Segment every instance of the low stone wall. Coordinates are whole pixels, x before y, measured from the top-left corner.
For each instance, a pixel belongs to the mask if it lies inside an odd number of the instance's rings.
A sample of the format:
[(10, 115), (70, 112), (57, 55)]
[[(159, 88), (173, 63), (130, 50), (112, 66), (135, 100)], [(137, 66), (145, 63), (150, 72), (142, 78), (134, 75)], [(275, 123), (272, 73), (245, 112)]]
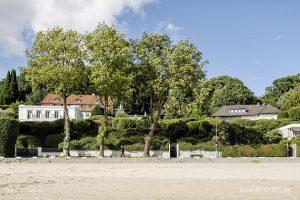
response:
[[(180, 151), (178, 156), (184, 158), (193, 157), (213, 158), (217, 157), (217, 151), (210, 151), (196, 150), (194, 151)], [(77, 157), (84, 157), (82, 156), (89, 157), (98, 157), (99, 155), (99, 151), (93, 150), (70, 150), (70, 156)], [(151, 150), (150, 152), (150, 156), (153, 157), (157, 157), (168, 158), (171, 156), (170, 155), (169, 151), (155, 150)], [(39, 147), (38, 150), (38, 156), (44, 157), (45, 156), (63, 156), (62, 152), (43, 152), (41, 147)], [(104, 152), (104, 156), (107, 157), (120, 157), (121, 153), (121, 151), (111, 150), (105, 150)], [(143, 157), (143, 151), (125, 151), (125, 156), (128, 157)]]
[(211, 158), (216, 158), (217, 156), (217, 152), (215, 151), (209, 151), (199, 150), (195, 150), (193, 151), (180, 151), (179, 156), (185, 158), (194, 156), (196, 157)]

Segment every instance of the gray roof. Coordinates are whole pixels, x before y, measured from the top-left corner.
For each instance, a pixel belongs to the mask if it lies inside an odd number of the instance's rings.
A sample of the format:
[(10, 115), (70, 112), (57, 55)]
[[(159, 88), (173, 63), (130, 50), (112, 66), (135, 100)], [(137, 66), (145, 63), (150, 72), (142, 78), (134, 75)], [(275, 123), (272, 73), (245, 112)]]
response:
[[(224, 106), (220, 108), (215, 112), (211, 115), (213, 116), (216, 117), (226, 117), (245, 116), (255, 116), (261, 114), (279, 114), (281, 111), (278, 109), (270, 105), (266, 104), (267, 105), (232, 105)], [(246, 109), (246, 112), (233, 112), (231, 113), (228, 111), (232, 109)]]

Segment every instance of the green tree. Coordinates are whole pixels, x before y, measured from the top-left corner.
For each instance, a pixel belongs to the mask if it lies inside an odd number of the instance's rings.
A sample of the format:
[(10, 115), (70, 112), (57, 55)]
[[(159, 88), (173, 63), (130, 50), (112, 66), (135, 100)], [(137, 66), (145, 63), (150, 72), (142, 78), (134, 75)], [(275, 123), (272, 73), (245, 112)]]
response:
[(253, 92), (244, 85), (243, 82), (236, 78), (233, 78), (229, 76), (221, 76), (210, 79), (204, 85), (200, 93), (202, 99), (201, 104), (201, 108), (202, 112), (208, 115), (215, 111), (216, 108), (224, 105), (245, 104), (252, 104), (256, 102), (256, 98)]
[(104, 97), (104, 113), (105, 119), (104, 126), (107, 127), (100, 130), (101, 127), (99, 127), (100, 156), (104, 157), (104, 141), (107, 134), (108, 126), (108, 102), (109, 98), (121, 100), (129, 95), (131, 78), (130, 73), (131, 60), (130, 47), (129, 43), (125, 40), (125, 35), (118, 33), (115, 27), (104, 24), (99, 24), (94, 31), (87, 35), (86, 36), (85, 40), (88, 51), (88, 56), (91, 67), (91, 80), (98, 95)]
[(68, 156), (70, 148), (70, 121), (66, 101), (67, 97), (78, 90), (78, 88), (82, 87), (86, 81), (87, 77), (84, 61), (85, 55), (82, 38), (79, 34), (71, 30), (64, 30), (61, 28), (54, 28), (43, 32), (38, 32), (36, 36), (31, 50), (27, 50), (26, 54), (29, 59), (26, 78), (31, 84), (34, 90), (35, 90), (42, 85), (46, 86), (48, 90), (51, 90), (63, 98), (64, 115), (65, 121), (64, 132), (65, 136), (64, 143), (64, 154)]
[(136, 66), (139, 72), (143, 77), (144, 82), (143, 86), (145, 91), (150, 98), (149, 103), (149, 114), (150, 130), (145, 139), (144, 154), (145, 158), (149, 156), (150, 145), (157, 127), (158, 121), (161, 117), (163, 110), (173, 91), (177, 90), (185, 92), (187, 90), (195, 83), (195, 79), (203, 79), (204, 74), (200, 60), (201, 60), (201, 52), (197, 51), (196, 47), (187, 40), (183, 40), (176, 45), (172, 45), (169, 37), (165, 34), (148, 34), (144, 33), (142, 37), (135, 47), (134, 52)]
[(277, 104), (281, 109), (286, 110), (287, 110), (293, 107), (300, 106), (300, 87), (297, 87), (287, 92), (280, 96), (280, 97)]
[(9, 97), (10, 103), (16, 102), (17, 101), (19, 96), (19, 92), (17, 78), (16, 71), (13, 69), (11, 72), (11, 79), (9, 91), (10, 91)]
[(10, 104), (9, 97), (10, 99), (10, 90), (11, 78), (11, 74), (9, 70), (7, 73), (7, 74), (4, 85), (2, 89), (1, 96), (2, 97), (1, 100), (2, 104), (6, 104), (6, 105)]
[(277, 103), (279, 99), (284, 93), (288, 92), (292, 89), (296, 88), (296, 87), (300, 86), (300, 74), (295, 74), (297, 75), (293, 75), (281, 78), (274, 80), (272, 86), (266, 88), (266, 90), (265, 94), (262, 98), (263, 102), (268, 103), (274, 106), (277, 106)]

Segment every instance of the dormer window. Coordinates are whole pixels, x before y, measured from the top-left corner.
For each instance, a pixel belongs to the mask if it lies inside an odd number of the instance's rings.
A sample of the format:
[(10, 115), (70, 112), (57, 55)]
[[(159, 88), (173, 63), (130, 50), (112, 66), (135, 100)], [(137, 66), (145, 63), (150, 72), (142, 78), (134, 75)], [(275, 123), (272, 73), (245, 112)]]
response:
[(232, 113), (243, 113), (247, 112), (247, 109), (243, 108), (238, 108), (240, 109), (229, 109), (229, 111), (227, 112)]

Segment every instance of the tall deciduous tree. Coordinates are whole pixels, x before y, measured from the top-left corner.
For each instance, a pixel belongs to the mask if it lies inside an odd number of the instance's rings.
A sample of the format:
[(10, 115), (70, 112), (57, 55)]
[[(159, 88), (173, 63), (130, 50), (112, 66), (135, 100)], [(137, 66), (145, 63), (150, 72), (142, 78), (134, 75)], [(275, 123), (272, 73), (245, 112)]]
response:
[(277, 104), (281, 109), (287, 110), (293, 107), (297, 107), (300, 106), (300, 87), (298, 87), (293, 89), (288, 92), (287, 92), (280, 96), (279, 100)]
[(144, 156), (148, 158), (151, 143), (156, 129), (158, 121), (160, 118), (166, 103), (173, 94), (173, 91), (181, 91), (185, 93), (195, 86), (195, 84), (199, 83), (199, 79), (204, 79), (204, 75), (201, 60), (201, 52), (199, 52), (193, 44), (190, 44), (188, 40), (181, 41), (176, 45), (172, 45), (169, 37), (165, 34), (148, 34), (144, 33), (142, 37), (135, 47), (134, 53), (137, 67), (140, 71), (139, 73), (143, 75), (144, 82), (143, 86), (149, 97), (149, 112), (150, 130), (145, 139)]
[(271, 104), (274, 106), (277, 106), (278, 101), (281, 96), (287, 92), (297, 87), (300, 87), (300, 74), (296, 74), (294, 75), (293, 75), (277, 79), (273, 81), (272, 86), (266, 88), (266, 92), (264, 96), (262, 98), (263, 102)]
[(38, 88), (42, 85), (46, 86), (48, 90), (51, 90), (62, 97), (63, 101), (65, 123), (64, 132), (65, 136), (64, 143), (64, 154), (68, 156), (70, 147), (70, 121), (66, 101), (67, 97), (78, 90), (84, 84), (87, 77), (84, 61), (85, 55), (82, 38), (77, 32), (70, 30), (64, 30), (61, 28), (55, 28), (42, 32), (38, 32), (36, 36), (31, 50), (27, 50), (26, 54), (29, 60), (27, 69), (26, 78), (31, 84), (34, 90)]
[(99, 135), (98, 137), (100, 145), (100, 156), (104, 157), (104, 141), (108, 128), (108, 104), (109, 98), (121, 100), (127, 96), (130, 90), (131, 77), (129, 72), (131, 60), (129, 43), (125, 40), (125, 35), (118, 33), (115, 27), (104, 24), (99, 24), (95, 30), (86, 36), (86, 44), (88, 51), (88, 56), (91, 67), (91, 80), (98, 95), (104, 97), (104, 109), (105, 123), (99, 126)]
[(202, 98), (201, 108), (203, 113), (210, 115), (217, 108), (224, 105), (245, 104), (252, 104), (256, 102), (256, 98), (253, 92), (244, 85), (243, 82), (236, 78), (233, 78), (229, 76), (220, 76), (211, 79), (206, 82), (203, 87), (201, 94), (203, 95)]

